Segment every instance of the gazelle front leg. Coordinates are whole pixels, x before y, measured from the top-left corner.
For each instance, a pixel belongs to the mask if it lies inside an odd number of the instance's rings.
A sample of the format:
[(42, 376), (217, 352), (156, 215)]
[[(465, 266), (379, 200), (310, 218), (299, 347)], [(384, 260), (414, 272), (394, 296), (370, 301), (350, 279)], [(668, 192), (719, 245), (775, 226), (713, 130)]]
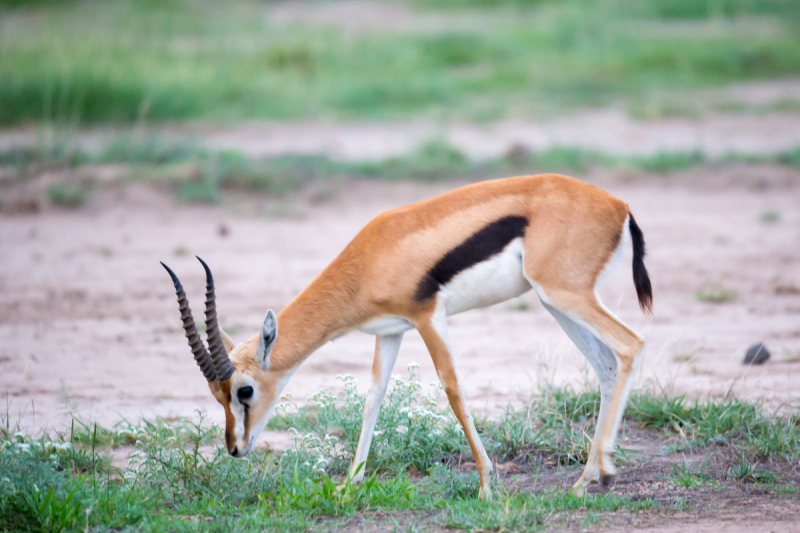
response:
[[(380, 409), (399, 350), (402, 339), (403, 333), (393, 335), (377, 336), (372, 371), (372, 379), (365, 405), (361, 432), (354, 459), (349, 474), (352, 483), (357, 483), (363, 480), (365, 464), (368, 456), (373, 435)], [(359, 465), (363, 466), (358, 470)]]
[(489, 474), (493, 468), (480, 439), (471, 416), (466, 405), (447, 331), (446, 316), (442, 305), (430, 318), (416, 325), (418, 330), (430, 353), (438, 375), (444, 387), (450, 405), (456, 417), (461, 424), (466, 436), (475, 460), (476, 466), (480, 476), (480, 490), (479, 497), (491, 499), (492, 495), (489, 484)]

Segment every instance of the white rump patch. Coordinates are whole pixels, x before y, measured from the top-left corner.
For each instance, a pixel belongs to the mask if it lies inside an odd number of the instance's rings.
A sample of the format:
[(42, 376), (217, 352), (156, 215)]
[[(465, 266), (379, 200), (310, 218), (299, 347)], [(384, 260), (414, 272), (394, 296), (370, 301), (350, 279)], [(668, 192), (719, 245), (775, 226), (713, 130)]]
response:
[(626, 217), (622, 230), (622, 235), (619, 244), (597, 279), (595, 284), (595, 288), (600, 287), (617, 268), (621, 262), (625, 251), (630, 245), (631, 239), (629, 225), (629, 216)]

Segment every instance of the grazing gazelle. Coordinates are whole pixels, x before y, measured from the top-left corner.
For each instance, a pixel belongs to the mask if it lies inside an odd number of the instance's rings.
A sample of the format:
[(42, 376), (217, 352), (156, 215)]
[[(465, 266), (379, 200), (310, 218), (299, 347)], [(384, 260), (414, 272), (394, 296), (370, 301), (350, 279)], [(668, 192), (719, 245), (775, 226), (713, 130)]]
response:
[(585, 469), (572, 490), (581, 495), (592, 481), (612, 482), (615, 470), (611, 455), (644, 339), (614, 316), (600, 301), (595, 289), (632, 239), (633, 247), (633, 277), (641, 309), (651, 310), (652, 290), (644, 262), (644, 240), (627, 204), (598, 188), (569, 177), (549, 174), (482, 182), (381, 214), (363, 228), (331, 264), (277, 316), (269, 309), (260, 333), (237, 345), (218, 327), (213, 280), (208, 266), (201, 261), (207, 275), (206, 314), (208, 351), (200, 339), (178, 278), (165, 264), (177, 291), (183, 325), (193, 353), (215, 397), (224, 407), (226, 420), (225, 443), (231, 456), (246, 456), (269, 419), (285, 385), (302, 362), (321, 345), (355, 329), (377, 336), (371, 382), (365, 407), (362, 430), (350, 474), (354, 482), (361, 480), (377, 418), (404, 332), (416, 327), (426, 344), (450, 404), (465, 433), (480, 475), (480, 495), (490, 498), (489, 475), (492, 467), (467, 408), (447, 330), (447, 316), (513, 298), (533, 288), (546, 308), (590, 362), (599, 379), (602, 397), (593, 442)]

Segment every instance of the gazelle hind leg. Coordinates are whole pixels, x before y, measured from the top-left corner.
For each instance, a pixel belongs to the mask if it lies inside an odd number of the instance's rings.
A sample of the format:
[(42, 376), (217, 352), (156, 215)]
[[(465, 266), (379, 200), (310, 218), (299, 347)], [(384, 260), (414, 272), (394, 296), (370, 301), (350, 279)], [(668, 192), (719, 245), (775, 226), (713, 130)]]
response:
[(352, 465), (350, 471), (351, 482), (357, 483), (363, 480), (365, 464), (368, 456), (375, 427), (380, 409), (399, 350), (402, 339), (403, 333), (393, 335), (377, 336), (372, 372), (372, 379), (365, 405), (361, 433)]
[[(608, 409), (609, 401), (613, 391), (617, 375), (617, 360), (613, 353), (595, 337), (585, 329), (548, 304), (543, 304), (545, 308), (557, 321), (564, 331), (589, 361), (599, 379), (601, 394), (601, 400), (599, 412), (597, 418), (593, 443), (598, 442)], [(583, 473), (572, 489), (580, 495), (590, 483), (600, 479), (600, 471), (596, 453), (598, 447), (593, 444)]]
[(594, 292), (589, 295), (564, 295), (555, 300), (542, 298), (544, 305), (587, 358), (597, 374), (601, 387), (601, 403), (593, 442), (584, 472), (572, 488), (575, 495), (582, 495), (591, 482), (600, 480), (607, 485), (612, 482), (616, 472), (612, 459), (616, 438), (633, 380), (636, 364), (644, 344), (643, 338), (634, 332), (618, 319), (599, 302)]
[(489, 475), (492, 469), (491, 462), (483, 446), (476, 429), (472, 417), (467, 408), (447, 330), (446, 316), (442, 305), (429, 319), (417, 324), (417, 328), (430, 353), (439, 378), (443, 385), (450, 405), (456, 417), (459, 421), (464, 431), (474, 457), (477, 469), (480, 476), (480, 498), (491, 499), (492, 495), (489, 485)]

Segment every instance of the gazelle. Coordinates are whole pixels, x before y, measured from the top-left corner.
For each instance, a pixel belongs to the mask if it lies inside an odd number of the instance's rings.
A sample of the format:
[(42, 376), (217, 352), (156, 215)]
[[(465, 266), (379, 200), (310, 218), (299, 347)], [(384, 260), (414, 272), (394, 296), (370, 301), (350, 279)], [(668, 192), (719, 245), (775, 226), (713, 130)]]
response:
[(447, 330), (447, 316), (513, 298), (533, 288), (543, 304), (592, 365), (598, 377), (602, 396), (592, 447), (583, 473), (572, 488), (580, 496), (591, 482), (612, 483), (615, 474), (612, 453), (637, 362), (645, 340), (616, 317), (601, 303), (595, 289), (633, 240), (633, 278), (641, 309), (651, 311), (652, 288), (643, 261), (645, 252), (643, 235), (626, 203), (596, 187), (566, 176), (547, 174), (490, 181), (469, 185), (436, 197), (382, 213), (365, 226), (330, 265), (278, 315), (268, 310), (260, 333), (237, 345), (218, 327), (212, 272), (201, 259), (207, 277), (206, 312), (208, 350), (200, 339), (179, 280), (165, 264), (177, 291), (183, 325), (192, 351), (213, 394), (226, 411), (225, 445), (234, 458), (247, 455), (270, 417), (285, 385), (302, 362), (321, 345), (355, 329), (377, 336), (371, 383), (365, 406), (362, 429), (350, 475), (354, 483), (362, 480), (376, 421), (404, 332), (415, 327), (425, 342), (454, 413), (463, 428), (480, 474), (480, 496), (490, 498), (489, 477), (492, 467), (467, 408)]

